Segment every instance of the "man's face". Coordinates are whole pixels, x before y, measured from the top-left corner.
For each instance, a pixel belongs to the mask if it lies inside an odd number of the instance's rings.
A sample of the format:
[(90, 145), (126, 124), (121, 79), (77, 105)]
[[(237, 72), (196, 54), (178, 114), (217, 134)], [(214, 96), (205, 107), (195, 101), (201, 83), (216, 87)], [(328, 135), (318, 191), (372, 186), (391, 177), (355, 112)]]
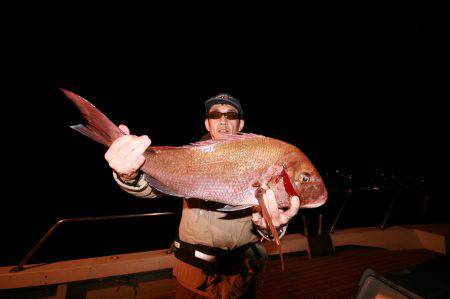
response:
[[(213, 140), (223, 139), (227, 135), (231, 135), (235, 134), (243, 129), (244, 125), (244, 120), (240, 119), (232, 120), (226, 118), (224, 114), (218, 119), (206, 118), (205, 123), (205, 128), (209, 131), (211, 136)], [(233, 106), (226, 104), (215, 104), (210, 108), (209, 113), (214, 112), (219, 112), (223, 113), (230, 112), (238, 112), (238, 110)]]

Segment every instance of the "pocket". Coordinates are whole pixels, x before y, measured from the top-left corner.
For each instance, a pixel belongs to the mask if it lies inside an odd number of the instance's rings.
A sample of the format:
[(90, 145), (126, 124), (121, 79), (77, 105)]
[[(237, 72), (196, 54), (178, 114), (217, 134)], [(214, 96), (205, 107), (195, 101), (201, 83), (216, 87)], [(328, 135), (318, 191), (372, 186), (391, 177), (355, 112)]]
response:
[(254, 232), (254, 227), (251, 216), (240, 220), (241, 221), (235, 224), (239, 225), (239, 229), (236, 229), (236, 234), (237, 244), (242, 245), (251, 242), (256, 242), (258, 239)]

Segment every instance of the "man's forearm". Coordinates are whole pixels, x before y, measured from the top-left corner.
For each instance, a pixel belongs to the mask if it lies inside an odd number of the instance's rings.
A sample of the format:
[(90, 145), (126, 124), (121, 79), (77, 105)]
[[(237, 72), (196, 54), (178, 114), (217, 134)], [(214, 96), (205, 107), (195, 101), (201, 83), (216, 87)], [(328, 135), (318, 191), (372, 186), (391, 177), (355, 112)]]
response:
[(130, 194), (138, 197), (147, 198), (153, 198), (157, 197), (157, 195), (155, 191), (148, 183), (145, 179), (144, 175), (140, 175), (133, 181), (125, 181), (120, 179), (116, 172), (113, 172), (113, 176), (118, 185), (125, 191)]

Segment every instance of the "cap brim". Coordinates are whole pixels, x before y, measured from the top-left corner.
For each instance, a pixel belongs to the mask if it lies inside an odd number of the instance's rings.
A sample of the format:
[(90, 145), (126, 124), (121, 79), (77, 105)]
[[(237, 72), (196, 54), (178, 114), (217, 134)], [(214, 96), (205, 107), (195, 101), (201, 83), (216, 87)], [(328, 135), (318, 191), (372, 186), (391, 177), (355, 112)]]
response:
[(218, 104), (226, 104), (230, 105), (234, 107), (238, 110), (240, 117), (242, 117), (243, 113), (242, 114), (242, 109), (235, 103), (231, 101), (223, 99), (212, 99), (205, 102), (205, 107), (207, 110), (208, 111), (213, 105)]

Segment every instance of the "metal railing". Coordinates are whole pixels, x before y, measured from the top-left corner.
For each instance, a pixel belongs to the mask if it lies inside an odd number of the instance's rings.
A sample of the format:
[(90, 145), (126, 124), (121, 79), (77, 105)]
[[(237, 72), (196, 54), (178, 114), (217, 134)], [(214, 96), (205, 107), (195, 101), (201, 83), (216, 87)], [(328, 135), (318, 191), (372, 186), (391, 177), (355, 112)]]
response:
[(353, 192), (358, 191), (380, 191), (381, 189), (377, 187), (367, 187), (365, 188), (359, 188), (339, 189), (335, 189), (332, 191), (337, 192), (346, 192), (347, 194), (345, 199), (338, 213), (335, 218), (331, 227), (328, 233), (332, 233), (338, 221), (348, 202)]
[(56, 230), (59, 227), (65, 223), (76, 222), (100, 221), (105, 220), (114, 220), (123, 219), (138, 218), (159, 216), (180, 214), (177, 212), (160, 212), (158, 213), (132, 214), (124, 215), (103, 216), (93, 217), (69, 218), (60, 220), (55, 223), (47, 232), (36, 244), (32, 249), (21, 261), (17, 266), (10, 270), (10, 272), (17, 272), (25, 270), (24, 266), (30, 259), (45, 243), (48, 239)]
[[(411, 180), (415, 183), (415, 186), (420, 186), (418, 187), (423, 188), (424, 180), (415, 178), (416, 177), (408, 176), (403, 178), (396, 180), (394, 184), (387, 188), (372, 187), (354, 188), (336, 189), (332, 189), (332, 191), (337, 192), (347, 192), (346, 197), (337, 214), (330, 229), (329, 233), (333, 232), (337, 223), (340, 218), (342, 213), (346, 207), (354, 191), (383, 191), (390, 190), (395, 191), (393, 196), (389, 203), (384, 215), (382, 222), (378, 227), (380, 229), (386, 229), (388, 220), (389, 220), (392, 213), (393, 208), (395, 204), (398, 200), (402, 191), (405, 187), (406, 183)], [(428, 197), (425, 196), (426, 201)]]
[[(58, 227), (65, 223), (74, 222), (83, 222), (92, 221), (111, 220), (124, 219), (149, 217), (180, 214), (180, 212), (160, 212), (158, 213), (135, 214), (127, 215), (105, 216), (94, 217), (72, 218), (64, 219), (57, 221), (37, 243), (33, 248), (22, 260), (18, 265), (13, 268), (10, 272), (16, 272), (24, 270), (24, 266), (30, 259), (45, 243)], [(338, 222), (352, 195), (357, 191), (383, 191), (383, 188), (375, 187), (362, 187), (358, 188), (352, 188), (332, 189), (329, 191), (338, 192), (344, 192), (348, 193), (333, 222), (328, 233), (332, 233), (334, 230)], [(404, 183), (400, 182), (396, 187), (394, 196), (391, 200), (382, 222), (379, 227), (381, 229), (385, 229), (388, 220), (391, 214), (394, 205), (398, 198)], [(303, 223), (304, 233), (307, 237), (309, 235), (308, 226), (306, 222), (306, 219), (303, 215)], [(320, 215), (320, 224), (319, 228), (320, 234), (322, 233), (323, 215)]]

